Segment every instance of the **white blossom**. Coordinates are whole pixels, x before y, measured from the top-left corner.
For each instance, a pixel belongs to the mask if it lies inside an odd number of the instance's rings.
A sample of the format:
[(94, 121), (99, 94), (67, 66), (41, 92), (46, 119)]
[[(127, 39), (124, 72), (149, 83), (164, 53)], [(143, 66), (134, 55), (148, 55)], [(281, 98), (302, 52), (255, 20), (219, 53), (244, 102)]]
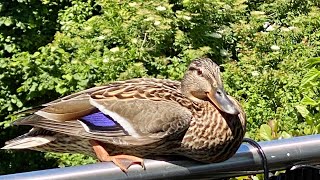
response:
[(107, 63), (109, 60), (109, 58), (104, 58), (103, 61), (105, 63)]
[(267, 27), (266, 31), (271, 32), (269, 31), (274, 31), (275, 29), (273, 25), (271, 25)]
[(290, 31), (290, 29), (285, 27), (283, 27), (282, 26), (281, 31), (286, 32)]
[(156, 7), (156, 10), (161, 11), (165, 11), (166, 9), (167, 8), (163, 6), (160, 6)]
[(253, 71), (251, 72), (252, 76), (258, 76), (259, 74), (259, 72), (257, 71)]
[(115, 47), (109, 50), (112, 52), (116, 52), (120, 50), (119, 47)]
[(265, 12), (261, 11), (252, 11), (251, 14), (252, 15), (258, 16), (263, 15), (265, 15)]
[(295, 28), (297, 27), (291, 26), (289, 27), (288, 28), (288, 29), (293, 30), (297, 29)]
[(233, 8), (229, 5), (224, 5), (223, 8), (227, 10), (229, 10)]
[(143, 20), (145, 21), (153, 21), (154, 19), (154, 17), (149, 17), (145, 19)]
[(135, 44), (136, 43), (139, 41), (135, 38), (134, 38), (130, 40), (132, 41), (131, 42)]
[(129, 3), (129, 6), (133, 7), (137, 5), (137, 3), (135, 2), (131, 2), (133, 3)]
[(212, 36), (211, 37), (219, 39), (222, 38), (222, 35), (218, 33), (214, 32), (209, 34), (208, 35), (208, 36)]
[(183, 16), (183, 18), (187, 20), (191, 20), (192, 18), (189, 16)]
[(269, 22), (265, 22), (263, 26), (264, 30), (265, 29), (270, 26), (271, 23)]
[(160, 25), (162, 23), (159, 21), (155, 21), (154, 24), (156, 26)]
[(99, 40), (104, 40), (105, 38), (105, 36), (102, 35), (96, 38)]
[(277, 51), (280, 50), (280, 47), (276, 45), (272, 45), (271, 48), (273, 51)]

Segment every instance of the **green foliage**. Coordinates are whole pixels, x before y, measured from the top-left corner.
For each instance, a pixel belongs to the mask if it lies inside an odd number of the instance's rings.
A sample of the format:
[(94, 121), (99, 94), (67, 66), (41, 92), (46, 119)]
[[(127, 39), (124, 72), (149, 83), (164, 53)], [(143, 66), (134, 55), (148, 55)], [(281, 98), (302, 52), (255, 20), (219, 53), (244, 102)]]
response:
[(56, 31), (60, 26), (57, 22), (58, 14), (57, 12), (69, 4), (68, 2), (63, 0), (55, 1), (33, 1), (27, 0), (11, 1), (1, 0), (0, 3), (0, 57), (9, 57), (17, 53), (24, 51), (34, 52), (40, 47), (50, 42), (54, 38), (52, 38)]
[(305, 120), (306, 122), (306, 126), (304, 126), (303, 131), (306, 134), (315, 134), (320, 132), (320, 111), (319, 107), (320, 103), (319, 92), (320, 67), (320, 58), (318, 57), (316, 58), (310, 58), (308, 61), (308, 66), (309, 70), (308, 71), (304, 76), (301, 82), (300, 90), (303, 95), (303, 99), (302, 99), (300, 104), (296, 105), (297, 110)]
[(260, 139), (270, 141), (270, 140), (279, 139), (288, 138), (293, 137), (285, 131), (279, 131), (279, 125), (277, 121), (276, 120), (272, 120), (267, 123), (269, 124), (262, 124), (260, 127), (259, 131), (259, 135)]
[(46, 153), (45, 158), (50, 159), (55, 159), (58, 164), (58, 167), (62, 167), (79, 165), (83, 165), (87, 164), (94, 163), (97, 161), (91, 157), (80, 154), (76, 154), (60, 153)]
[[(320, 29), (319, 3), (312, 1), (298, 1), (278, 0), (272, 1), (218, 0), (212, 1), (198, 0), (144, 1), (138, 0), (132, 1), (97, 0), (85, 1), (43, 0), (39, 1), (22, 1), (11, 3), (0, 1), (0, 116), (0, 147), (5, 141), (28, 131), (25, 127), (9, 127), (11, 122), (18, 118), (14, 112), (39, 105), (65, 95), (97, 85), (104, 84), (111, 81), (140, 77), (149, 77), (181, 79), (187, 66), (192, 59), (205, 56), (212, 58), (222, 67), (225, 87), (228, 93), (240, 100), (247, 114), (248, 122), (248, 136), (259, 140), (269, 140), (307, 134), (318, 133), (319, 126), (319, 101), (318, 97), (319, 59), (313, 58), (320, 56)], [(0, 174), (18, 172), (53, 167), (92, 163), (93, 159), (86, 156), (51, 153), (0, 151), (0, 155), (8, 156), (0, 165)], [(27, 162), (29, 166), (20, 167), (16, 165)], [(39, 157), (43, 160), (42, 165), (37, 164)]]
[[(318, 10), (318, 8), (314, 6), (301, 14), (288, 18), (279, 19), (275, 19), (269, 14), (269, 10), (261, 11), (251, 11), (248, 21), (241, 21), (233, 26), (237, 43), (239, 62), (230, 63), (224, 64), (226, 72), (224, 75), (227, 89), (239, 99), (245, 99), (244, 105), (248, 118), (248, 124), (249, 136), (255, 138), (259, 139), (259, 135), (255, 129), (271, 120), (276, 120), (279, 124), (279, 131), (284, 131), (292, 135), (301, 135), (305, 134), (301, 129), (304, 120), (299, 114), (295, 106), (299, 104), (302, 99), (300, 88), (300, 83), (304, 74), (306, 73), (305, 64), (306, 59), (317, 56), (320, 50), (313, 45), (319, 41), (319, 33), (315, 30), (320, 28)], [(257, 10), (267, 7), (271, 4), (264, 3), (256, 8)], [(267, 21), (271, 25), (267, 28), (262, 27)], [(292, 12), (288, 8), (287, 13)]]

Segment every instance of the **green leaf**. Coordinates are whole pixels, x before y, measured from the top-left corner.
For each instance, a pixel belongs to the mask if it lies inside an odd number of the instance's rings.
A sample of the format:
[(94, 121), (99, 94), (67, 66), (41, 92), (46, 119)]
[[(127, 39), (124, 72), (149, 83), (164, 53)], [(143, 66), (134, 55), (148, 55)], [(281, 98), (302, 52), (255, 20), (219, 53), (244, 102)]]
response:
[(62, 77), (67, 80), (70, 81), (71, 81), (73, 77), (72, 76), (71, 74), (65, 74), (67, 75), (63, 75)]
[(40, 52), (35, 52), (33, 55), (33, 57), (36, 57), (40, 55)]
[(258, 176), (254, 176), (253, 175), (252, 180), (259, 180), (259, 177)]
[(272, 140), (272, 136), (271, 127), (269, 125), (265, 124), (264, 124), (260, 126), (260, 137), (264, 140)]
[(281, 133), (281, 137), (284, 138), (291, 138), (292, 136), (288, 133), (284, 131)]
[(314, 67), (308, 71), (303, 78), (301, 82), (301, 86), (303, 87), (304, 86), (308, 83), (316, 79), (320, 74), (320, 72)]
[(15, 50), (15, 45), (13, 44), (4, 44), (4, 48), (7, 52), (11, 53), (12, 52)]
[(320, 131), (320, 124), (318, 124), (315, 128), (314, 130), (317, 131), (314, 133), (319, 133)]
[(306, 106), (300, 105), (299, 105), (295, 106), (295, 107), (301, 115), (305, 118), (309, 115), (310, 112), (307, 110)]
[(58, 84), (55, 88), (55, 89), (58, 93), (63, 94), (67, 92), (68, 90), (65, 86), (64, 84)]
[(23, 103), (19, 100), (21, 99), (16, 99), (17, 101), (16, 100), (16, 104), (20, 109), (23, 105)]
[(11, 18), (5, 17), (3, 23), (7, 26), (9, 26), (13, 24), (13, 22)]
[(270, 126), (273, 133), (277, 133), (278, 131), (278, 124), (277, 120), (270, 120), (268, 123), (269, 127)]
[(312, 58), (308, 59), (308, 62), (310, 66), (313, 66), (317, 64), (320, 64), (320, 57), (314, 57), (316, 58)]
[(32, 92), (36, 91), (37, 86), (38, 88), (38, 83), (34, 82), (33, 81), (31, 88), (29, 89), (31, 93)]
[(315, 106), (319, 104), (314, 100), (307, 96), (305, 96), (301, 101), (302, 104), (304, 105), (308, 105)]
[(312, 130), (308, 127), (305, 127), (304, 129), (304, 133), (305, 135), (309, 135), (312, 134)]
[(307, 115), (305, 118), (306, 123), (310, 125), (314, 125), (314, 118), (310, 117), (312, 116)]

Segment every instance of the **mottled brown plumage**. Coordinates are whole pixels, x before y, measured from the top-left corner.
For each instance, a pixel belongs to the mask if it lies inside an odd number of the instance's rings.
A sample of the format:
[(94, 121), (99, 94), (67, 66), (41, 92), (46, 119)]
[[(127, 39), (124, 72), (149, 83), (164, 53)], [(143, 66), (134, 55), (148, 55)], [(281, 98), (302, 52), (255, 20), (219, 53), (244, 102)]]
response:
[[(171, 155), (178, 154), (203, 162), (219, 162), (230, 158), (236, 151), (240, 145), (245, 133), (246, 124), (245, 115), (239, 103), (233, 98), (225, 94), (220, 76), (219, 67), (208, 58), (194, 60), (190, 65), (181, 83), (176, 81), (161, 79), (149, 79), (145, 78), (114, 82), (104, 86), (96, 87), (70, 95), (44, 105), (44, 108), (27, 117), (15, 122), (16, 125), (30, 125), (35, 127), (29, 133), (7, 142), (3, 149), (18, 149), (27, 148), (35, 150), (44, 151), (85, 153), (91, 155), (98, 155), (90, 140), (94, 140), (101, 143), (110, 156), (122, 154), (143, 157), (153, 155)], [(108, 115), (116, 122), (117, 126), (109, 130), (98, 130), (87, 128), (79, 119), (98, 110)]]

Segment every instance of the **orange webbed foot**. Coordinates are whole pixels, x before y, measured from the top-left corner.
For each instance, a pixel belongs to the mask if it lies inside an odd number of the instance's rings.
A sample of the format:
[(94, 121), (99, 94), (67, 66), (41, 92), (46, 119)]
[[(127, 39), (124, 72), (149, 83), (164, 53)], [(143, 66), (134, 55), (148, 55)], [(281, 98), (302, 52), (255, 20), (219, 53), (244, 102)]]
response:
[[(145, 169), (144, 160), (141, 158), (129, 155), (120, 155), (110, 156), (108, 152), (100, 145), (98, 141), (92, 140), (89, 141), (93, 148), (99, 160), (103, 162), (112, 162), (117, 166), (124, 172), (128, 172), (128, 168), (132, 165), (134, 164), (138, 164), (142, 166), (143, 169)], [(123, 160), (127, 163), (125, 163), (120, 160)]]
[[(112, 162), (118, 166), (122, 171), (127, 172), (129, 167), (134, 164), (138, 164), (144, 169), (145, 169), (144, 160), (138, 157), (127, 155), (117, 155), (113, 156), (109, 156)], [(122, 162), (120, 162), (120, 159), (127, 161), (129, 161), (126, 165)]]

